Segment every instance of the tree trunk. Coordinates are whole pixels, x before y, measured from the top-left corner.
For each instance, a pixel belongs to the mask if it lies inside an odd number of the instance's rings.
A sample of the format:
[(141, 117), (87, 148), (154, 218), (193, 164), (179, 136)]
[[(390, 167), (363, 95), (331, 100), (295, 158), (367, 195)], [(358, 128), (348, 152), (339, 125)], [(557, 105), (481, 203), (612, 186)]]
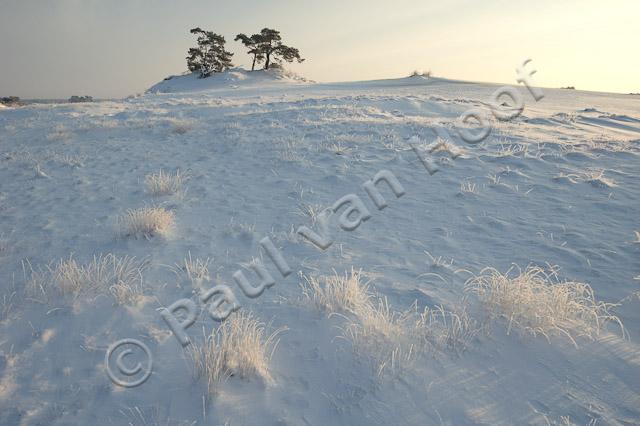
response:
[(254, 53), (253, 62), (252, 61), (252, 66), (251, 70), (254, 71), (255, 69), (255, 65), (256, 61), (257, 53)]
[(266, 56), (265, 69), (269, 69), (270, 61), (270, 52), (267, 52)]

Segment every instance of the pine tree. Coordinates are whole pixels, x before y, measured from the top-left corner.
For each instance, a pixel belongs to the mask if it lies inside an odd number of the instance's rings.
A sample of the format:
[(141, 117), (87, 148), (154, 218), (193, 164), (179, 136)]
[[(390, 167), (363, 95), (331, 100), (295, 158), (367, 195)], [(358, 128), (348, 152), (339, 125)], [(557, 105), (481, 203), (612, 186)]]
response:
[(298, 49), (284, 45), (279, 31), (273, 29), (263, 28), (259, 34), (255, 34), (249, 37), (243, 34), (236, 35), (236, 40), (241, 40), (243, 44), (249, 48), (249, 53), (254, 55), (252, 70), (254, 69), (256, 63), (265, 62), (264, 69), (269, 69), (272, 64), (272, 61), (281, 62), (281, 61), (292, 62), (295, 60), (300, 63), (304, 61), (300, 56)]
[(247, 35), (241, 33), (236, 36), (234, 40), (236, 41), (240, 40), (248, 49), (248, 53), (253, 56), (251, 71), (255, 70), (255, 65), (261, 63), (265, 58), (261, 51), (259, 50), (258, 45), (261, 39), (261, 34), (254, 34), (250, 37), (246, 36)]
[(283, 45), (281, 45), (275, 52), (276, 56), (275, 60), (279, 60), (278, 56), (283, 60), (287, 62), (292, 62), (296, 59), (299, 64), (305, 60), (300, 57), (299, 49)]
[(200, 78), (208, 77), (215, 72), (221, 72), (232, 66), (231, 59), (233, 53), (225, 50), (224, 47), (226, 42), (224, 37), (209, 31), (205, 31), (198, 27), (190, 30), (190, 33), (198, 36), (197, 41), (197, 47), (189, 49), (187, 59), (188, 69), (193, 72), (200, 72)]

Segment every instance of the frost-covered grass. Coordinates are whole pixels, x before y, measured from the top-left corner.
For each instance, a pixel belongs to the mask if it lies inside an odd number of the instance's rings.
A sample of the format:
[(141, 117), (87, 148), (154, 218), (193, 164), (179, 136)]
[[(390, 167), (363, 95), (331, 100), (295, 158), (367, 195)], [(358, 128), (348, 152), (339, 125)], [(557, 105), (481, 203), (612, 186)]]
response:
[(267, 327), (247, 312), (238, 312), (222, 324), (206, 338), (202, 344), (190, 346), (187, 352), (193, 364), (194, 377), (206, 381), (209, 395), (212, 396), (216, 394), (220, 385), (233, 375), (243, 378), (257, 377), (270, 384), (273, 380), (269, 370), (269, 362), (278, 343), (277, 336), (285, 330), (281, 328), (267, 335)]
[(165, 418), (161, 405), (152, 405), (154, 406), (142, 407), (138, 406), (130, 407), (122, 407), (117, 411), (118, 416), (117, 420), (121, 421), (123, 425), (132, 426), (195, 426), (197, 422), (185, 420), (179, 420), (171, 418)]
[(560, 172), (558, 175), (554, 176), (554, 180), (566, 180), (573, 184), (581, 182), (585, 182), (600, 188), (609, 188), (616, 187), (617, 183), (612, 179), (604, 176), (606, 171), (603, 169), (586, 169), (586, 170), (573, 173)]
[(464, 308), (454, 312), (445, 310), (442, 306), (433, 309), (426, 307), (422, 313), (418, 312), (416, 303), (407, 309), (398, 311), (391, 308), (387, 299), (372, 291), (363, 278), (363, 271), (353, 269), (343, 275), (336, 274), (320, 279), (306, 276), (303, 286), (304, 299), (331, 315), (337, 315), (345, 319), (345, 324), (341, 327), (342, 337), (351, 343), (356, 354), (371, 361), (377, 376), (381, 377), (387, 373), (395, 375), (409, 368), (416, 357), (428, 350), (450, 350), (460, 354), (466, 349), (471, 339), (478, 333), (479, 329), (475, 321), (471, 319)]
[(467, 349), (472, 339), (480, 333), (481, 329), (476, 321), (467, 313), (466, 309), (462, 308), (449, 311), (440, 306), (432, 308), (426, 307), (419, 316), (415, 326), (417, 335), (422, 337), (427, 343), (438, 349), (447, 349), (455, 352), (459, 354)]
[(361, 308), (357, 313), (359, 324), (359, 329), (364, 336), (371, 336), (378, 335), (388, 339), (401, 333), (404, 320), (406, 315), (393, 311), (389, 306), (387, 298), (379, 298), (374, 302), (368, 303)]
[(351, 148), (346, 147), (339, 141), (334, 143), (329, 146), (329, 149), (337, 155), (344, 155), (350, 152)]
[(145, 185), (148, 193), (155, 196), (173, 195), (182, 192), (185, 177), (178, 171), (174, 174), (166, 173), (161, 170), (160, 172), (148, 175), (145, 178)]
[(500, 145), (498, 147), (498, 156), (500, 157), (525, 156), (526, 156), (529, 149), (529, 145), (522, 143), (510, 143), (506, 141), (503, 140), (499, 141)]
[(200, 258), (192, 258), (191, 253), (188, 253), (188, 255), (181, 264), (176, 264), (176, 268), (172, 268), (177, 275), (184, 275), (193, 286), (199, 287), (203, 285), (205, 281), (210, 281), (210, 276), (209, 267), (212, 260), (211, 258), (202, 259)]
[(451, 258), (448, 260), (442, 256), (436, 256), (432, 255), (429, 251), (424, 251), (429, 260), (429, 263), (432, 268), (449, 268), (453, 265), (454, 259)]
[(327, 209), (327, 207), (317, 204), (302, 202), (298, 206), (295, 213), (303, 217), (310, 218), (311, 224), (315, 224), (321, 216)]
[(371, 305), (371, 295), (368, 288), (368, 282), (365, 282), (361, 270), (356, 270), (352, 269), (350, 273), (346, 272), (342, 275), (337, 274), (334, 270), (334, 275), (328, 276), (321, 279), (314, 277), (304, 277), (306, 282), (302, 287), (304, 297), (313, 303), (322, 310), (329, 313), (337, 313), (350, 312), (358, 315), (358, 313), (368, 311)]
[[(450, 311), (440, 306), (433, 308), (427, 307), (419, 314), (415, 305), (404, 311), (393, 311), (386, 300), (371, 291), (368, 282), (363, 282), (362, 271), (353, 271), (349, 274), (328, 276), (321, 279), (306, 276), (303, 291), (305, 299), (331, 315), (337, 314), (346, 318), (346, 325), (342, 327), (342, 336), (352, 343), (356, 352), (373, 360), (379, 376), (386, 371), (397, 372), (409, 366), (415, 356), (426, 350), (448, 350), (459, 354), (465, 351), (481, 329), (464, 307)], [(579, 336), (594, 339), (603, 331), (608, 322), (619, 324), (623, 337), (625, 333), (622, 323), (618, 317), (610, 313), (610, 309), (617, 305), (598, 301), (589, 285), (576, 282), (554, 282), (556, 276), (553, 270), (549, 273), (540, 268), (531, 266), (513, 276), (509, 272), (502, 274), (494, 269), (488, 268), (466, 282), (465, 290), (476, 293), (492, 319), (504, 319), (507, 323), (507, 334), (515, 329), (520, 332), (546, 336), (548, 340), (557, 335), (567, 337), (576, 347)], [(428, 254), (434, 264), (439, 265), (442, 261)]]
[(116, 231), (119, 236), (124, 237), (140, 237), (149, 238), (155, 235), (167, 236), (174, 226), (175, 218), (174, 213), (161, 207), (145, 207), (133, 210), (129, 210), (124, 214), (118, 217), (116, 223)]
[(50, 157), (52, 161), (57, 163), (71, 167), (84, 167), (84, 163), (86, 162), (86, 157), (81, 155), (73, 154), (61, 154), (55, 153)]
[(617, 186), (616, 182), (612, 179), (604, 176), (606, 170), (602, 169), (598, 170), (594, 169), (588, 169), (582, 173), (582, 179), (593, 186), (605, 188), (609, 188)]
[(471, 341), (481, 330), (477, 322), (470, 317), (464, 308), (452, 311), (445, 310), (443, 306), (427, 307), (419, 314), (416, 303), (404, 311), (395, 311), (390, 308), (387, 299), (374, 295), (371, 302), (352, 319), (348, 320), (342, 336), (352, 343), (356, 353), (370, 358), (373, 362), (378, 376), (388, 373), (395, 375), (410, 368), (417, 357), (429, 352), (444, 351), (460, 354), (467, 349)]
[(332, 275), (320, 279), (313, 277), (304, 277), (306, 282), (302, 285), (304, 298), (309, 302), (330, 315), (336, 314), (345, 318), (346, 322), (342, 329), (342, 337), (351, 343), (356, 354), (370, 360), (378, 378), (388, 371), (396, 373), (413, 359), (416, 351), (413, 342), (405, 337), (407, 315), (392, 311), (386, 299), (376, 298), (369, 288), (369, 283), (364, 280), (362, 270), (352, 270), (341, 275), (336, 272)]
[(414, 338), (410, 320), (410, 312), (396, 312), (391, 309), (386, 298), (378, 298), (368, 302), (360, 308), (354, 316), (347, 318), (346, 324), (342, 327), (342, 337), (351, 343), (356, 354), (370, 361), (378, 378), (386, 374), (397, 374), (409, 367), (422, 348), (419, 341)]
[[(570, 416), (560, 416), (559, 419), (550, 419), (545, 415), (543, 413), (542, 418), (547, 426), (577, 426), (581, 424), (581, 423), (577, 423), (573, 422)], [(591, 418), (588, 423), (583, 423), (586, 426), (598, 426), (598, 418)]]
[(26, 287), (27, 295), (31, 298), (43, 302), (49, 302), (57, 294), (74, 299), (81, 297), (91, 298), (100, 295), (111, 293), (118, 304), (131, 305), (136, 304), (143, 295), (144, 287), (142, 273), (148, 264), (144, 261), (139, 261), (130, 256), (118, 257), (112, 254), (93, 256), (93, 260), (85, 264), (80, 264), (71, 256), (66, 260), (61, 260), (54, 264), (48, 265), (43, 269), (34, 269), (28, 261), (23, 263), (23, 269), (27, 280)]
[(577, 282), (557, 282), (557, 276), (553, 268), (550, 273), (537, 266), (528, 266), (524, 271), (512, 268), (504, 274), (492, 268), (485, 268), (479, 275), (467, 280), (466, 290), (476, 293), (492, 319), (501, 319), (506, 322), (507, 334), (514, 330), (535, 335), (541, 335), (549, 339), (555, 335), (564, 336), (577, 346), (576, 339), (583, 336), (594, 340), (605, 327), (608, 322), (614, 322), (618, 324), (624, 336), (624, 329), (622, 323), (618, 317), (610, 313), (615, 304), (598, 301), (592, 289), (588, 284)]
[(465, 194), (465, 193), (472, 194), (478, 194), (478, 188), (476, 184), (476, 183), (466, 180), (461, 183), (460, 188), (460, 193)]
[(280, 160), (284, 162), (289, 162), (307, 164), (309, 163), (304, 154), (305, 153), (300, 152), (300, 146), (304, 146), (305, 143), (304, 136), (298, 138), (294, 137), (281, 138), (275, 141), (274, 142), (274, 146)]
[(3, 321), (9, 317), (13, 310), (15, 305), (15, 301), (17, 297), (17, 292), (14, 290), (8, 291), (2, 294), (0, 298), (0, 322)]

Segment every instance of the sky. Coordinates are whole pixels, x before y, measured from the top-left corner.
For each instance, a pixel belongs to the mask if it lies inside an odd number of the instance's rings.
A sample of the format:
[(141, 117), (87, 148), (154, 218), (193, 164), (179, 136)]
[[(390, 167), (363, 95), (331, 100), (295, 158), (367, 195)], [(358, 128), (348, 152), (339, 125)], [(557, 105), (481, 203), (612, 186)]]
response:
[(578, 89), (626, 93), (640, 91), (640, 1), (544, 0), (436, 0), (325, 0), (319, 1), (287, 0), (0, 0), (0, 96), (16, 95), (25, 98), (67, 98), (73, 95), (90, 95), (101, 98), (114, 98), (140, 93), (166, 76), (186, 71), (186, 51), (196, 43), (188, 29), (198, 26), (225, 36), (235, 64), (250, 67), (250, 59), (241, 43), (232, 41), (237, 33), (253, 34), (265, 27), (280, 30), (285, 44), (298, 48), (306, 61), (289, 67), (305, 77), (322, 82), (362, 80), (403, 77), (415, 70), (431, 70), (434, 75), (447, 78), (515, 84), (515, 67), (530, 57), (537, 72), (533, 80), (542, 87), (574, 86)]

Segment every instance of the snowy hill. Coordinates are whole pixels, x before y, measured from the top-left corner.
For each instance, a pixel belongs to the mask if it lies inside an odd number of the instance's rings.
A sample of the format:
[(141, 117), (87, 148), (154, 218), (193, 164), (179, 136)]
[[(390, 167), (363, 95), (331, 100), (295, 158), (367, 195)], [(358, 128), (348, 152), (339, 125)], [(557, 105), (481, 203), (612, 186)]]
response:
[(203, 91), (226, 89), (233, 89), (241, 87), (262, 87), (282, 83), (308, 83), (311, 82), (289, 71), (277, 68), (266, 70), (247, 71), (242, 68), (234, 68), (221, 73), (216, 73), (209, 77), (203, 79), (196, 73), (191, 73), (175, 76), (171, 76), (148, 89), (147, 93), (173, 93)]
[[(132, 424), (362, 425), (593, 424), (628, 425), (640, 423), (640, 136), (637, 99), (625, 95), (546, 89), (538, 103), (520, 86), (525, 111), (512, 121), (491, 120), (491, 136), (474, 146), (456, 138), (438, 145), (432, 129), (451, 130), (461, 114), (473, 107), (486, 111), (497, 85), (415, 77), (364, 82), (322, 84), (238, 69), (203, 80), (188, 74), (160, 82), (140, 98), (87, 104), (29, 105), (0, 113), (0, 425)], [(226, 284), (241, 306), (215, 335), (218, 325), (204, 308), (186, 332), (192, 344), (184, 348), (158, 310), (186, 297), (199, 307), (208, 290)], [(110, 345), (127, 337), (145, 343), (153, 357), (153, 372), (143, 384), (129, 389), (112, 383), (104, 357)], [(260, 282), (252, 267), (259, 258), (275, 282), (260, 295), (245, 296), (238, 270), (256, 287)], [(386, 171), (396, 177), (401, 189), (379, 181), (380, 200), (367, 182)], [(147, 362), (138, 351), (122, 360), (130, 368)], [(315, 245), (297, 231), (303, 227), (319, 234)], [(322, 235), (333, 244), (321, 250)], [(246, 319), (249, 312), (263, 327)]]

